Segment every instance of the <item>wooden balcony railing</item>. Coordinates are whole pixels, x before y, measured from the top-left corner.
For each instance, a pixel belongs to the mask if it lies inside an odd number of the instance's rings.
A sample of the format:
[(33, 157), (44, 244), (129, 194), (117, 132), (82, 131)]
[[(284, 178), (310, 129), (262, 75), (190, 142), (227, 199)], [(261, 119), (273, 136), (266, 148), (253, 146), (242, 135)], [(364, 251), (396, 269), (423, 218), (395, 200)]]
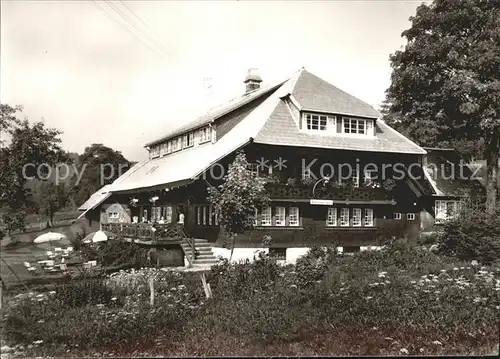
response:
[(321, 186), (307, 186), (303, 185), (293, 186), (288, 186), (285, 184), (269, 184), (265, 186), (267, 188), (271, 198), (290, 199), (309, 199), (313, 198), (322, 199), (343, 200), (347, 198), (351, 200), (383, 200), (390, 198), (390, 194), (382, 188), (373, 188), (365, 187), (353, 188), (345, 187), (335, 188), (331, 187), (325, 188)]
[(176, 225), (174, 224), (154, 224), (155, 231), (151, 224), (140, 223), (106, 223), (102, 225), (102, 229), (115, 234), (119, 237), (125, 238), (129, 238), (148, 241), (157, 240), (180, 240), (186, 236), (185, 232)]

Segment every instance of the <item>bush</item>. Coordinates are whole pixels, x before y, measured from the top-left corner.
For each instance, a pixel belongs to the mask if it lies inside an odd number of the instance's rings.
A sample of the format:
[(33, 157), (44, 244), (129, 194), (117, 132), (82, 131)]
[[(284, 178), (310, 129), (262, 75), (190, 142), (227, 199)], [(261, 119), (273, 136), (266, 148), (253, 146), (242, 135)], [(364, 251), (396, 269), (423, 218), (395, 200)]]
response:
[(71, 281), (58, 286), (55, 296), (55, 299), (60, 301), (62, 305), (71, 308), (77, 308), (92, 304), (103, 304), (110, 307), (121, 306), (123, 303), (123, 297), (118, 294), (115, 294), (106, 284), (104, 278), (89, 278), (85, 279)]
[(82, 254), (86, 260), (96, 260), (104, 266), (106, 267), (123, 266), (128, 266), (138, 269), (142, 267), (146, 267), (152, 265), (149, 261), (148, 255), (150, 248), (141, 247), (137, 244), (119, 240), (110, 239), (109, 241), (93, 243), (82, 248)]
[[(451, 257), (441, 257), (422, 248), (408, 246), (403, 242), (394, 242), (381, 251), (366, 251), (347, 256), (336, 255), (334, 249), (314, 248), (294, 266), (280, 266), (270, 257), (261, 253), (255, 260), (233, 264), (222, 259), (206, 277), (212, 288), (213, 298), (206, 300), (198, 272), (167, 272), (151, 268), (125, 271), (109, 276), (104, 284), (101, 280), (65, 284), (49, 295), (34, 295), (9, 301), (1, 336), (10, 342), (29, 344), (43, 339), (43, 351), (50, 346), (77, 345), (83, 350), (96, 349), (101, 353), (109, 348), (118, 348), (120, 354), (136, 354), (137, 346), (143, 345), (160, 351), (179, 349), (182, 354), (196, 355), (211, 344), (211, 352), (232, 355), (242, 353), (241, 349), (247, 345), (281, 348), (308, 346), (310, 355), (319, 347), (325, 349), (318, 341), (321, 336), (323, 344), (337, 337), (339, 333), (357, 333), (346, 346), (352, 348), (373, 345), (368, 354), (396, 354), (402, 346), (414, 354), (419, 354), (419, 348), (437, 347), (431, 342), (437, 340), (448, 346), (460, 344), (466, 347), (497, 339), (500, 284), (500, 268), (470, 266)], [(150, 307), (148, 281), (153, 276), (155, 285), (155, 307)], [(166, 342), (159, 349), (154, 340), (160, 338)], [(217, 346), (218, 337), (223, 343)], [(279, 346), (291, 342), (288, 347)]]
[(440, 253), (450, 256), (455, 256), (460, 259), (465, 260), (477, 260), (485, 264), (489, 264), (500, 258), (500, 208), (498, 208), (494, 214), (488, 214), (482, 210), (466, 210), (460, 216), (445, 223), (443, 231), (439, 239), (439, 249)]
[(334, 262), (337, 255), (336, 246), (328, 247), (317, 247), (315, 246), (310, 249), (307, 254), (298, 259), (296, 265), (296, 273), (298, 282), (297, 284), (301, 287), (307, 287), (322, 279), (330, 265)]

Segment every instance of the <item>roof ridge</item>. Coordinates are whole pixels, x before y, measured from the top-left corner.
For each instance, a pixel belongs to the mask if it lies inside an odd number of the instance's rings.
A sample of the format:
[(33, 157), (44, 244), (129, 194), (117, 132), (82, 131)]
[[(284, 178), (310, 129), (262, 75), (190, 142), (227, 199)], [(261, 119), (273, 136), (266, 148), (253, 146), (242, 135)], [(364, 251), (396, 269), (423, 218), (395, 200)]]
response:
[[(209, 123), (258, 99), (281, 86), (281, 85), (288, 80), (284, 80), (261, 88), (249, 93), (247, 93), (213, 107), (203, 114), (196, 117), (190, 121), (171, 130), (166, 135), (149, 142), (143, 146), (146, 147), (157, 144), (169, 138), (195, 129), (201, 127), (208, 125)], [(239, 100), (242, 103), (235, 107), (228, 106), (233, 103), (237, 103)], [(223, 110), (225, 105), (230, 107), (228, 109), (217, 113), (217, 110)], [(206, 120), (202, 123), (195, 123), (203, 119)]]
[[(382, 116), (379, 111), (365, 101), (341, 89), (335, 85), (330, 82), (311, 72), (307, 70), (303, 67), (300, 71), (299, 78), (304, 75), (308, 75), (316, 81), (330, 86), (332, 90), (336, 93), (336, 98), (340, 94), (344, 99), (344, 103), (346, 99), (353, 100), (364, 107), (370, 109), (372, 113), (369, 115), (359, 115), (362, 117), (378, 118)], [(295, 96), (299, 101), (304, 108), (305, 109), (314, 110), (313, 108), (309, 108), (306, 104), (302, 103), (299, 99), (300, 96)], [(297, 88), (297, 86), (294, 86), (293, 93), (300, 93), (300, 88)], [(302, 82), (307, 81), (305, 77)], [(343, 114), (343, 111), (339, 112)], [(356, 115), (355, 113), (351, 115)]]

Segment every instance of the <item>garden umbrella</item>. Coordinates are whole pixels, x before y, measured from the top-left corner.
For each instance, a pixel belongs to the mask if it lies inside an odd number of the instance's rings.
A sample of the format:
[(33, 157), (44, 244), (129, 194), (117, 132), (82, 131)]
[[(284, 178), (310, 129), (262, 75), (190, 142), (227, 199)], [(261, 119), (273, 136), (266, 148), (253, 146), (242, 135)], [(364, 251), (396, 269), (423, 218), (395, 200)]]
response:
[(39, 244), (41, 243), (45, 243), (55, 241), (59, 241), (67, 238), (64, 234), (52, 232), (48, 232), (46, 233), (41, 235), (34, 239), (33, 243)]
[(114, 234), (113, 233), (99, 230), (99, 231), (91, 233), (84, 238), (82, 242), (84, 243), (88, 243), (103, 242), (109, 240), (107, 239), (114, 236)]

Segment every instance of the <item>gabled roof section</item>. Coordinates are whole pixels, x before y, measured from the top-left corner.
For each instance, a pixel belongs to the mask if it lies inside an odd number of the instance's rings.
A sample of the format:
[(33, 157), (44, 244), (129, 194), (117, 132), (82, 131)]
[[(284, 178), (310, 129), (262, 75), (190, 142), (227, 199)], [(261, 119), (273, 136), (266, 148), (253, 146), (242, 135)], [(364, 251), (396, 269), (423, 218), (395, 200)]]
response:
[(233, 99), (226, 103), (212, 109), (204, 115), (179, 127), (168, 134), (146, 144), (145, 147), (151, 146), (159, 143), (171, 138), (209, 124), (239, 108), (277, 89), (283, 82), (265, 87), (259, 89), (245, 94), (239, 97)]
[(131, 175), (112, 187), (112, 192), (123, 192), (133, 190), (149, 190), (159, 186), (169, 187), (173, 184), (194, 180), (216, 162), (249, 143), (259, 132), (281, 101), (281, 97), (285, 96), (291, 92), (297, 75), (272, 87), (277, 89), (258, 106), (249, 113), (235, 125), (227, 135), (219, 139), (214, 143), (199, 146), (177, 152), (163, 157), (152, 159), (147, 161)]
[(427, 148), (427, 164), (423, 167), (426, 171), (426, 178), (432, 186), (434, 190), (434, 196), (453, 197), (461, 197), (473, 195), (479, 195), (485, 192), (479, 177), (473, 176), (473, 172), (470, 167), (463, 159), (458, 152), (447, 149)]
[(109, 192), (111, 185), (106, 185), (100, 189), (90, 196), (90, 198), (83, 204), (77, 209), (80, 211), (86, 211), (94, 208), (97, 203), (97, 205), (99, 204), (107, 198), (106, 196)]
[(382, 152), (414, 154), (425, 154), (426, 151), (390, 127), (382, 121), (375, 122), (376, 134), (376, 138), (361, 138), (353, 136), (323, 136), (304, 132), (299, 129), (286, 105), (282, 101), (275, 109), (268, 120), (258, 134), (254, 139), (255, 143), (290, 146), (322, 148), (331, 149), (359, 151)]
[(379, 118), (381, 114), (371, 106), (359, 99), (343, 91), (324, 80), (302, 68), (292, 94), (301, 106), (303, 110), (332, 113), (355, 116), (370, 118)]

